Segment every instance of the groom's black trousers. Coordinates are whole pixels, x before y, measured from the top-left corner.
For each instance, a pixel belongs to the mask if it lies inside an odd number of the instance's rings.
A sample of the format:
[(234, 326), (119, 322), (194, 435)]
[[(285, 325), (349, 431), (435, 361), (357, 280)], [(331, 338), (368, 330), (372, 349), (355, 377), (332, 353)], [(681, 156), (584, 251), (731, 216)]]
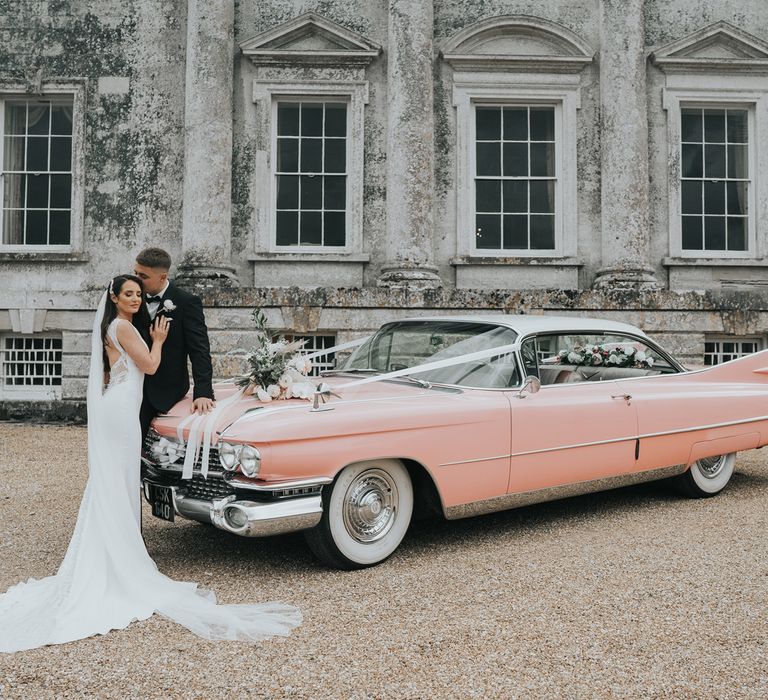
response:
[(140, 421), (142, 441), (142, 447), (151, 423), (151, 422), (158, 414), (158, 412), (148, 401), (144, 400), (141, 405), (139, 417)]

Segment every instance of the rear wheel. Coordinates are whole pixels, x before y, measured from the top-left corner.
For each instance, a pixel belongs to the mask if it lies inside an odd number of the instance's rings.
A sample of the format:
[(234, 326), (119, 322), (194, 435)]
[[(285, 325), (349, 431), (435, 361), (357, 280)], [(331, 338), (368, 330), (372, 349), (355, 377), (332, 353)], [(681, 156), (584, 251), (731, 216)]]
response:
[(380, 459), (350, 465), (340, 473), (333, 484), (323, 490), (323, 514), (320, 523), (314, 528), (305, 532), (306, 539), (313, 552), (321, 561), (335, 568), (354, 569), (376, 565), (391, 555), (402, 541), (410, 522), (413, 509), (413, 488), (407, 469), (398, 459)]
[(693, 463), (688, 471), (676, 477), (675, 484), (684, 495), (694, 498), (702, 498), (711, 497), (721, 492), (728, 484), (734, 471), (736, 456), (735, 452), (723, 455), (703, 458)]

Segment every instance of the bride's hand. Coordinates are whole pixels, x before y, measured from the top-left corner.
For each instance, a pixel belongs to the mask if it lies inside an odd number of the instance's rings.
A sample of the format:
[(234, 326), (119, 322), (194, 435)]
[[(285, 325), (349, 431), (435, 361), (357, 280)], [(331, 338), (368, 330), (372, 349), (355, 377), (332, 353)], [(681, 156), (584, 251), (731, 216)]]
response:
[(153, 343), (162, 343), (167, 339), (171, 319), (170, 319), (163, 315), (155, 318), (154, 322), (150, 328), (150, 333)]

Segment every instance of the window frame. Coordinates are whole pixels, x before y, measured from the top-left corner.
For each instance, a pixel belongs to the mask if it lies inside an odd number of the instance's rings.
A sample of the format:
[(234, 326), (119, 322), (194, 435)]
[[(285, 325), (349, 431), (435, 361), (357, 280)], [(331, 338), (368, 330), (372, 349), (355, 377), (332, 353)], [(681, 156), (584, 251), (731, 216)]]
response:
[(66, 253), (81, 252), (83, 248), (84, 194), (84, 171), (85, 89), (84, 81), (71, 81), (63, 82), (43, 81), (40, 92), (31, 95), (24, 85), (0, 82), (0, 159), (0, 163), (4, 163), (5, 132), (5, 101), (21, 99), (50, 99), (54, 101), (61, 101), (65, 98), (71, 98), (72, 114), (72, 142), (70, 218), (70, 244), (3, 244), (4, 218), (2, 214), (2, 205), (4, 201), (4, 179), (0, 170), (0, 254), (19, 253), (44, 256), (53, 253)]
[[(757, 335), (746, 336), (706, 335), (704, 339), (704, 350), (702, 354), (703, 366), (708, 368), (720, 365), (724, 363), (745, 357), (765, 349), (765, 345), (763, 336)], [(732, 343), (740, 345), (743, 343), (755, 343), (756, 349), (751, 353), (728, 353), (726, 354), (737, 355), (729, 360), (722, 360), (714, 363), (706, 364), (707, 355), (706, 348), (706, 343), (718, 343), (721, 349), (717, 352), (708, 354), (721, 358), (724, 353), (722, 347), (722, 343)]]
[[(294, 84), (281, 82), (253, 80), (253, 101), (260, 107), (259, 114), (261, 122), (257, 129), (264, 135), (266, 148), (262, 155), (257, 155), (254, 181), (269, 182), (267, 187), (257, 189), (257, 211), (254, 249), (256, 253), (294, 254), (307, 259), (330, 255), (348, 257), (362, 253), (363, 203), (364, 113), (365, 106), (368, 102), (368, 81), (331, 82), (321, 81)], [(276, 240), (276, 203), (277, 105), (278, 101), (317, 102), (343, 102), (347, 104), (346, 175), (345, 246), (278, 246)]]
[[(767, 253), (764, 235), (759, 235), (762, 222), (768, 221), (768, 179), (759, 177), (761, 163), (757, 144), (765, 142), (768, 137), (768, 86), (762, 85), (752, 77), (733, 76), (732, 87), (724, 88), (722, 78), (714, 80), (706, 75), (682, 85), (686, 75), (668, 75), (667, 84), (662, 93), (662, 105), (667, 113), (668, 187), (668, 210), (669, 254), (673, 260), (740, 260), (751, 261), (760, 259)], [(682, 108), (746, 109), (748, 113), (748, 137), (749, 181), (751, 185), (748, 196), (747, 249), (743, 251), (711, 250), (691, 250), (682, 248), (682, 195), (681, 124)]]
[[(517, 82), (513, 74), (490, 84), (484, 84), (479, 75), (476, 80), (455, 78), (453, 100), (456, 111), (457, 163), (457, 255), (473, 259), (496, 258), (559, 258), (575, 256), (577, 251), (578, 224), (577, 173), (577, 111), (580, 107), (580, 87), (577, 76), (563, 76), (561, 81), (549, 83), (545, 79), (538, 86)], [(475, 236), (476, 106), (547, 106), (555, 108), (555, 247), (551, 249), (477, 249)]]
[[(26, 333), (4, 332), (0, 334), (0, 400), (31, 400), (35, 401), (58, 400), (62, 399), (62, 389), (64, 378), (64, 361), (63, 340), (60, 334), (52, 333)], [(12, 386), (6, 386), (5, 382), (6, 376), (4, 370), (7, 352), (5, 344), (7, 338), (37, 340), (58, 340), (62, 346), (56, 350), (62, 355), (59, 363), (61, 367), (61, 373), (58, 384), (30, 386), (25, 385), (16, 387)]]

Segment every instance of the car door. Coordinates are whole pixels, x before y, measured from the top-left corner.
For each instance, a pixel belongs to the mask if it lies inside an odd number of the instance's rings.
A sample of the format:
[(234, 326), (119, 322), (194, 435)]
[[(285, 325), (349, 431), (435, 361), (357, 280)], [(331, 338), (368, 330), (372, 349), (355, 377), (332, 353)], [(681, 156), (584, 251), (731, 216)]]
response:
[[(511, 466), (508, 493), (517, 493), (600, 479), (633, 472), (638, 431), (636, 407), (618, 381), (599, 380), (590, 366), (587, 372), (574, 372), (568, 364), (561, 364), (559, 371), (550, 371), (556, 363), (548, 361), (570, 340), (550, 338), (545, 343), (537, 338), (523, 342), (524, 365), (529, 373), (533, 370), (530, 349), (525, 343), (535, 341), (535, 355), (542, 384), (540, 391), (533, 393), (510, 394), (511, 414)], [(556, 382), (563, 372), (567, 373), (570, 381)], [(600, 337), (590, 337), (596, 346), (602, 346)]]

